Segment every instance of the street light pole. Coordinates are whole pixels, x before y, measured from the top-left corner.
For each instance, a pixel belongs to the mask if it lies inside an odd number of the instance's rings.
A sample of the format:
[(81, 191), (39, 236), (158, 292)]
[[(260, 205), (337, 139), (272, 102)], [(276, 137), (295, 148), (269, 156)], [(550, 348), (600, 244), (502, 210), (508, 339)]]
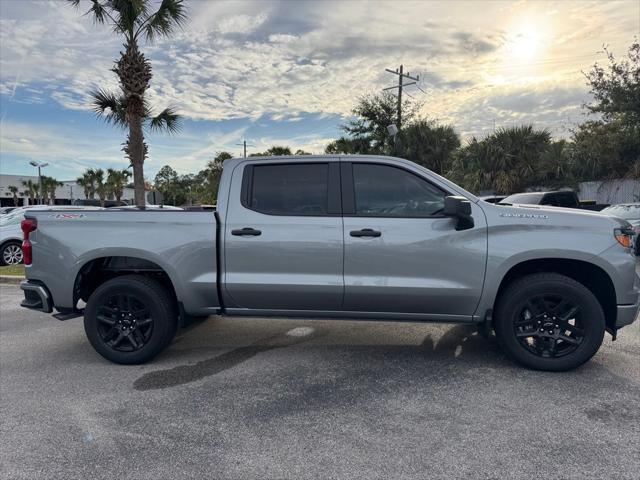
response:
[(42, 204), (42, 187), (41, 168), (47, 167), (50, 164), (46, 163), (40, 163), (33, 161), (28, 162), (33, 166), (38, 168), (38, 204)]

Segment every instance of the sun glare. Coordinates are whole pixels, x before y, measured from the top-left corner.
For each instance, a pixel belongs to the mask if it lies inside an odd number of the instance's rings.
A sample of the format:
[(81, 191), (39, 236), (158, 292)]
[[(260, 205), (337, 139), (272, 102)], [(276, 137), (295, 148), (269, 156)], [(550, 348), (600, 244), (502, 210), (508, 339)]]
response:
[(544, 47), (546, 28), (544, 24), (531, 19), (526, 19), (514, 23), (508, 32), (506, 42), (506, 49), (509, 60), (518, 63), (525, 63), (535, 59), (540, 56)]

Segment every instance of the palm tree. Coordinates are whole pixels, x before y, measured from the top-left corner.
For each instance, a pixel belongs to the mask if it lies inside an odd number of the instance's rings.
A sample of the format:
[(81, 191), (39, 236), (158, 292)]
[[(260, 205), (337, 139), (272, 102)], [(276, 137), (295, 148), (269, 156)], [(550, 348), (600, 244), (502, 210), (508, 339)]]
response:
[(22, 184), (25, 188), (24, 194), (29, 197), (31, 206), (36, 203), (36, 199), (39, 195), (39, 185), (31, 180), (26, 181), (22, 181)]
[(43, 176), (41, 178), (42, 189), (43, 195), (43, 200), (45, 204), (50, 202), (51, 204), (55, 204), (56, 194), (56, 189), (64, 184), (53, 177)]
[(83, 192), (86, 199), (93, 198), (94, 185), (93, 184), (94, 181), (92, 176), (89, 172), (93, 170), (88, 170), (76, 179), (76, 183), (83, 188)]
[[(139, 41), (144, 40), (149, 44), (159, 37), (167, 37), (187, 19), (183, 0), (163, 0), (155, 12), (151, 12), (152, 0), (92, 0), (91, 7), (88, 12), (97, 24), (109, 24), (115, 32), (123, 37), (125, 48), (113, 69), (119, 80), (121, 92), (117, 94), (100, 89), (92, 92), (94, 109), (99, 116), (103, 117), (105, 121), (128, 129), (128, 135), (123, 150), (133, 166), (136, 205), (145, 206), (143, 165), (147, 154), (147, 146), (144, 141), (144, 127), (153, 130), (164, 130), (174, 134), (179, 128), (179, 117), (172, 108), (167, 108), (154, 117), (151, 112), (145, 98), (152, 76), (150, 63), (139, 49)], [(73, 6), (78, 6), (81, 0), (68, 0)]]
[(123, 190), (127, 183), (127, 181), (131, 174), (127, 169), (118, 170), (109, 168), (107, 170), (107, 184), (109, 196), (114, 196), (117, 203), (119, 204), (121, 200), (123, 194)]
[(108, 187), (105, 181), (105, 174), (104, 170), (100, 169), (93, 170), (93, 178), (95, 182), (95, 192), (97, 193), (100, 200), (100, 206), (103, 207), (105, 206), (105, 202), (108, 192)]
[(8, 187), (9, 192), (13, 195), (14, 206), (18, 207), (19, 199), (18, 195), (19, 191), (18, 187), (12, 185)]

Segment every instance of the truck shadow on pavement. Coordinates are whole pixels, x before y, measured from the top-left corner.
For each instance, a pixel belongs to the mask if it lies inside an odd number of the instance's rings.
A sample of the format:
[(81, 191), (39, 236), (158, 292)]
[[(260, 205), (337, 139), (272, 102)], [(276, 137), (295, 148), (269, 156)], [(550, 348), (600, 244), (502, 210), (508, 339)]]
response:
[[(338, 347), (347, 351), (348, 355), (360, 358), (365, 365), (372, 360), (400, 363), (408, 362), (421, 365), (430, 360), (435, 362), (445, 360), (459, 366), (463, 363), (472, 363), (476, 366), (495, 367), (512, 365), (505, 358), (493, 337), (486, 339), (478, 334), (475, 327), (466, 325), (447, 327), (445, 333), (435, 338), (429, 333), (419, 345), (387, 345), (383, 344), (367, 345), (332, 344), (310, 344), (307, 348), (330, 349)], [(239, 365), (262, 353), (272, 350), (281, 349), (311, 342), (320, 338), (335, 336), (335, 332), (327, 328), (296, 327), (280, 333), (262, 338), (248, 345), (236, 348), (217, 356), (193, 363), (145, 373), (133, 382), (134, 389), (142, 391), (169, 388), (193, 382), (215, 375)]]

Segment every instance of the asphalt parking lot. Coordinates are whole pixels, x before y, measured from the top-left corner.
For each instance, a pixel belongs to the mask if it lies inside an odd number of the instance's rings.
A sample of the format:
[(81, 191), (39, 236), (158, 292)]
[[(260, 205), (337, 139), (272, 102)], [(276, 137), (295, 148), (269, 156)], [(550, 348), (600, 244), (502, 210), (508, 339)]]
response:
[(211, 318), (180, 333), (169, 350), (148, 365), (128, 367), (111, 364), (99, 357), (85, 339), (81, 319), (59, 322), (48, 315), (29, 312), (18, 307), (21, 295), (17, 286), (0, 286), (1, 477), (5, 478), (138, 479), (209, 478), (213, 479), (390, 478), (638, 478), (640, 459), (640, 321), (621, 331), (616, 343), (607, 335), (602, 349), (591, 362), (571, 373), (531, 372), (510, 364), (492, 339), (482, 339), (466, 326), (391, 323)]

